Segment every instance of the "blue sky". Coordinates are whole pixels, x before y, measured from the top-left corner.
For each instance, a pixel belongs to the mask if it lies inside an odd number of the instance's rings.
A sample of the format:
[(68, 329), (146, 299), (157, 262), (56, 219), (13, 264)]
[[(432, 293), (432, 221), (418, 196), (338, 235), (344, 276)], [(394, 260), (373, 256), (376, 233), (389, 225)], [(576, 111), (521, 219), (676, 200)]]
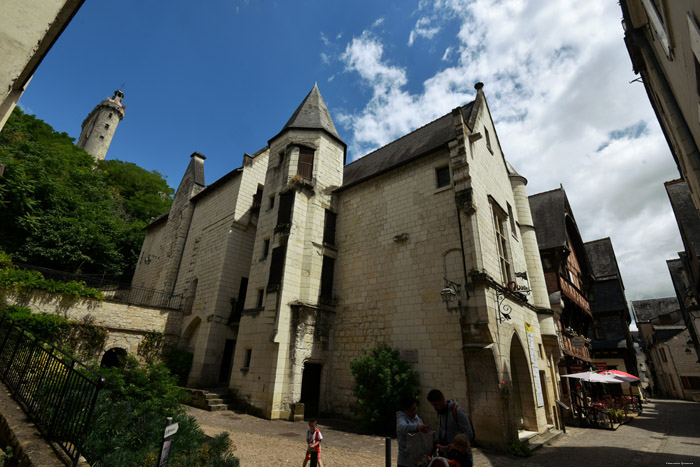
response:
[(165, 175), (175, 188), (194, 150), (204, 153), (207, 184), (240, 165), (243, 152), (255, 152), (280, 130), (316, 81), (353, 160), (473, 99), (475, 82), (482, 81), (506, 158), (529, 180), (530, 195), (564, 185), (585, 241), (611, 236), (630, 300), (674, 295), (665, 262), (683, 248), (662, 182), (679, 177), (641, 83), (636, 82), (624, 44), (619, 5), (608, 0), (562, 2), (517, 0), (353, 1), (308, 1), (212, 0), (195, 6), (191, 1), (87, 1), (39, 68), (19, 105), (77, 139), (82, 120), (98, 102), (124, 84), (126, 116), (119, 126), (107, 157), (130, 161)]

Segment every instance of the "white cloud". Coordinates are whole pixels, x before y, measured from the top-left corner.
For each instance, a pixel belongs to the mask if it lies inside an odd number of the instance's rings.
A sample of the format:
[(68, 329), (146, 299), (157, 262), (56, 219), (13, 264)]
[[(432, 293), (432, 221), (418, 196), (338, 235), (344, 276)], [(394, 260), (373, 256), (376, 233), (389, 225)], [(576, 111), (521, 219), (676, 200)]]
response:
[(379, 26), (384, 22), (384, 18), (383, 17), (379, 17), (373, 24), (372, 27), (375, 28)]
[(435, 26), (431, 27), (431, 19), (427, 17), (422, 17), (418, 19), (414, 28), (410, 33), (408, 43), (408, 47), (412, 46), (414, 42), (417, 37), (423, 37), (427, 39), (432, 39), (440, 30), (440, 26)]
[(325, 46), (330, 46), (331, 43), (330, 42), (326, 35), (322, 32), (320, 34), (321, 39)]
[(452, 47), (447, 47), (445, 50), (445, 51), (441, 60), (443, 61), (447, 61), (449, 60), (452, 53)]
[[(610, 235), (615, 248), (629, 299), (674, 294), (665, 262), (682, 248), (662, 182), (679, 176), (641, 83), (628, 83), (634, 76), (623, 40), (619, 4), (605, 0), (582, 2), (542, 2), (523, 0), (441, 0), (419, 4), (422, 15), (410, 35), (409, 46), (419, 37), (432, 38), (440, 29), (429, 18), (455, 19), (460, 24), (459, 32), (442, 58), (455, 64), (436, 72), (423, 82), (419, 93), (407, 91), (407, 70), (385, 56), (381, 38), (366, 32), (348, 44), (341, 58), (350, 72), (356, 72), (363, 83), (372, 89), (372, 96), (360, 111), (340, 115), (339, 122), (353, 129), (349, 152), (355, 158), (408, 132), (473, 99), (475, 81), (484, 81), (484, 88), (506, 158), (529, 180), (528, 192), (537, 193), (564, 184), (585, 242)], [(646, 129), (639, 134), (630, 131), (641, 124)]]

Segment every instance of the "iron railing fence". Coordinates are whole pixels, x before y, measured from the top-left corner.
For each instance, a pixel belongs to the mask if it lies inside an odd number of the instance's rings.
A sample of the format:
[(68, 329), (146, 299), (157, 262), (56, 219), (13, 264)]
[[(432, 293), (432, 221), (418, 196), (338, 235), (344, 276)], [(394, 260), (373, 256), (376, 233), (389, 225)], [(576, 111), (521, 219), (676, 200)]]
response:
[(14, 263), (21, 268), (41, 272), (45, 278), (63, 282), (74, 281), (83, 282), (87, 286), (101, 291), (105, 299), (117, 301), (133, 305), (150, 306), (177, 310), (182, 309), (184, 301), (182, 294), (174, 294), (163, 291), (138, 287), (116, 281), (105, 275), (95, 275), (75, 274), (27, 264), (21, 263)]
[(26, 329), (14, 322), (4, 313), (0, 313), (0, 378), (11, 391), (46, 439), (53, 442), (61, 448), (75, 465), (78, 463), (98, 395), (105, 382), (104, 378), (81, 363), (53, 346), (42, 342), (33, 337)]

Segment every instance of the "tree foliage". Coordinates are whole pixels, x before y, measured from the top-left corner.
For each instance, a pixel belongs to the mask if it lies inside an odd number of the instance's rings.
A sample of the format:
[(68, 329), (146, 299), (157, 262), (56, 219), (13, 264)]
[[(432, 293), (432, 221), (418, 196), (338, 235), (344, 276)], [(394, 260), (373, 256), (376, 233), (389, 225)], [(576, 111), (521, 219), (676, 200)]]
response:
[(354, 395), (356, 396), (363, 422), (366, 429), (381, 434), (388, 434), (393, 432), (396, 420), (396, 412), (399, 408), (399, 403), (402, 396), (407, 395), (414, 397), (418, 396), (420, 382), (418, 373), (412, 370), (410, 364), (402, 359), (398, 350), (393, 350), (387, 345), (382, 343), (377, 345), (358, 359), (351, 362), (351, 372), (355, 379)]
[(149, 172), (132, 163), (115, 160), (95, 162), (89, 154), (76, 146), (69, 135), (55, 131), (43, 121), (16, 108), (0, 134), (0, 163), (6, 166), (0, 184), (0, 245), (18, 261), (74, 272), (121, 274), (129, 275), (133, 272), (144, 236), (143, 229), (152, 218), (170, 209), (173, 191), (158, 172)]
[(100, 393), (86, 441), (84, 455), (93, 466), (131, 466), (156, 465), (166, 417), (173, 417), (173, 422), (180, 424), (172, 445), (168, 466), (221, 466), (238, 467), (238, 460), (229, 452), (230, 444), (227, 433), (222, 433), (209, 443), (193, 417), (186, 415), (180, 403), (185, 392), (175, 385), (175, 381), (163, 364), (139, 364), (134, 357), (126, 357), (121, 368), (99, 368), (100, 373), (105, 376), (107, 385)]

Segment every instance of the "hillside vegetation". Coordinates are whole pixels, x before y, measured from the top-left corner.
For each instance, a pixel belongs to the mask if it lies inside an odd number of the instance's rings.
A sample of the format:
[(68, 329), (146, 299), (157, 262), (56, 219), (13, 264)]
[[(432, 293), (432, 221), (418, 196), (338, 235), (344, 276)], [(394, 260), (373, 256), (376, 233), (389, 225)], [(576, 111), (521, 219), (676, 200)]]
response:
[(75, 145), (73, 139), (65, 133), (59, 133), (43, 121), (16, 108), (0, 134), (0, 163), (5, 165), (4, 175), (0, 179), (0, 245), (16, 261), (71, 272), (90, 274), (101, 273), (123, 275), (127, 281), (133, 273), (144, 237), (143, 229), (152, 218), (170, 210), (173, 191), (160, 173), (143, 169), (132, 163), (115, 160), (95, 162), (89, 154)]

